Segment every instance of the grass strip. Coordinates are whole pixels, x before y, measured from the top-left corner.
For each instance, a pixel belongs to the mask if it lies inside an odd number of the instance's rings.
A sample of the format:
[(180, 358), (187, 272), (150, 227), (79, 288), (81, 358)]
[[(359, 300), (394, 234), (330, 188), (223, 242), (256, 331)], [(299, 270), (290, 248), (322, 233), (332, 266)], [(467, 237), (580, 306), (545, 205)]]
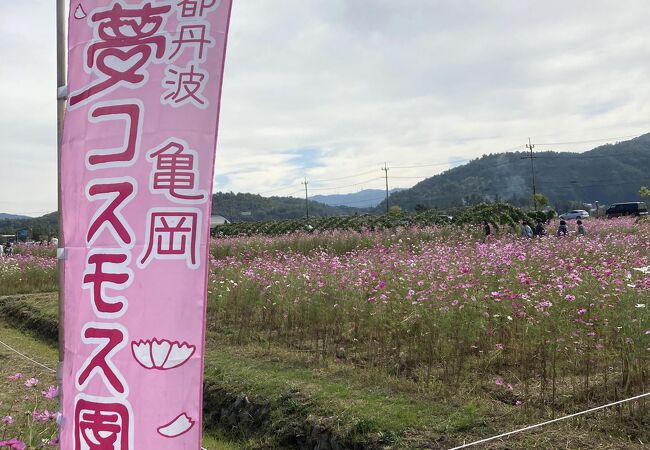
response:
[(45, 294), (19, 295), (0, 297), (0, 315), (7, 322), (16, 328), (27, 331), (36, 336), (40, 339), (50, 344), (55, 345), (58, 340), (58, 293), (43, 293)]

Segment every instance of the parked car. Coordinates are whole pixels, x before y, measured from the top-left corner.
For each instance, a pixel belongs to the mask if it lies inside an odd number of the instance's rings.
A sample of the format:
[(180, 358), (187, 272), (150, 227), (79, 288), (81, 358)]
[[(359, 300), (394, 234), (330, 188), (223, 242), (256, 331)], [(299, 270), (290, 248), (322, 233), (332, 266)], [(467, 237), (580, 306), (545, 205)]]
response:
[(648, 211), (647, 206), (645, 202), (626, 202), (624, 203), (615, 203), (611, 205), (606, 211), (606, 216), (609, 218), (613, 217), (628, 216), (636, 216), (647, 215)]
[(573, 210), (560, 215), (559, 218), (562, 220), (573, 220), (585, 218), (589, 217), (589, 213), (585, 210)]

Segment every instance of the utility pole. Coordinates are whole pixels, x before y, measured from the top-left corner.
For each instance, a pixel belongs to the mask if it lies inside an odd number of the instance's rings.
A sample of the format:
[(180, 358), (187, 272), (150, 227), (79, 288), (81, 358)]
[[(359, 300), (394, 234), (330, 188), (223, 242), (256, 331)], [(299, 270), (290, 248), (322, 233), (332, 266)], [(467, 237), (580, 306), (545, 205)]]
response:
[(536, 157), (533, 152), (534, 146), (531, 141), (529, 137), (529, 143), (525, 145), (529, 151), (529, 155), (521, 158), (524, 159), (530, 159), (531, 165), (532, 182), (534, 210), (537, 211), (536, 185), (535, 179), (535, 175), (534, 160)]
[(64, 331), (65, 323), (64, 301), (65, 283), (64, 265), (65, 251), (65, 243), (63, 229), (63, 220), (61, 172), (63, 121), (67, 99), (66, 60), (67, 43), (65, 26), (66, 20), (64, 0), (56, 0), (56, 22), (57, 44), (57, 145), (58, 171), (58, 204), (59, 220), (58, 251), (59, 291), (59, 336), (58, 340), (59, 356), (59, 361), (57, 369), (57, 383), (61, 387), (59, 399), (61, 406), (63, 402), (63, 365), (65, 350), (65, 335)]
[(385, 172), (385, 176), (386, 196), (386, 213), (389, 213), (389, 192), (388, 175), (389, 167), (388, 169), (387, 164), (386, 161), (384, 166), (381, 170)]
[(308, 196), (308, 182), (306, 178), (306, 176), (303, 182), (300, 183), (303, 184), (305, 187), (305, 199), (306, 213), (306, 217), (308, 221), (309, 219), (309, 215)]

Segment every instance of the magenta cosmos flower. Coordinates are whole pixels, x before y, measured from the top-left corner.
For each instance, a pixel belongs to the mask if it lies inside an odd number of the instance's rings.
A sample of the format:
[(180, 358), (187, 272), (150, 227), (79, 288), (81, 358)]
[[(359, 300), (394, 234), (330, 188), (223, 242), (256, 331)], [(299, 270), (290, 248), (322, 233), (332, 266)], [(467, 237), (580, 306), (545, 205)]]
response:
[(51, 386), (46, 390), (48, 391), (42, 391), (42, 395), (46, 398), (49, 399), (53, 399), (59, 396), (59, 391), (58, 387), (52, 386)]
[(30, 378), (23, 384), (27, 387), (32, 387), (37, 385), (38, 383), (38, 379), (34, 378)]
[(3, 441), (0, 441), (0, 447), (8, 447), (13, 450), (26, 450), (27, 447), (25, 443), (15, 438), (12, 439)]

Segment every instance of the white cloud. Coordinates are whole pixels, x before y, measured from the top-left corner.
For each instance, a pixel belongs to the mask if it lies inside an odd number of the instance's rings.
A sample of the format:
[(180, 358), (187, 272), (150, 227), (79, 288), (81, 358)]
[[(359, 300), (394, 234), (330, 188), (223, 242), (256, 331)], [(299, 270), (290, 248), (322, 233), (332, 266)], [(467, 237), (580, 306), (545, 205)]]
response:
[[(648, 9), (646, 0), (588, 0), (532, 2), (485, 0), (406, 0), (399, 2), (384, 0), (247, 0), (234, 3), (225, 77), (216, 174), (228, 183), (218, 189), (259, 193), (288, 186), (278, 194), (300, 191), (303, 175), (315, 180), (353, 176), (375, 169), (377, 179), (362, 187), (382, 187), (380, 164), (409, 165), (454, 161), (523, 146), (529, 135), (537, 142), (558, 142), (628, 135), (647, 131), (650, 114), (650, 39), (645, 28)], [(49, 0), (35, 0), (27, 4), (5, 1), (0, 7), (0, 23), (5, 31), (0, 47), (0, 80), (4, 107), (0, 114), (0, 129), (5, 137), (2, 147), (3, 159), (20, 154), (26, 160), (41, 161), (39, 166), (20, 168), (19, 177), (1, 182), (2, 192), (23, 192), (24, 205), (18, 208), (0, 198), (0, 211), (17, 212), (56, 206), (53, 162), (54, 148), (54, 9)], [(303, 170), (292, 156), (292, 150), (312, 148), (318, 155), (318, 164)], [(391, 176), (413, 177), (433, 174), (449, 168), (449, 164), (417, 169), (392, 170)], [(313, 188), (349, 185), (374, 177), (370, 173), (349, 180), (313, 184)], [(419, 180), (395, 177), (391, 185), (408, 186)], [(558, 150), (587, 150), (589, 145), (558, 148)], [(353, 191), (358, 187), (351, 186), (331, 192)]]

